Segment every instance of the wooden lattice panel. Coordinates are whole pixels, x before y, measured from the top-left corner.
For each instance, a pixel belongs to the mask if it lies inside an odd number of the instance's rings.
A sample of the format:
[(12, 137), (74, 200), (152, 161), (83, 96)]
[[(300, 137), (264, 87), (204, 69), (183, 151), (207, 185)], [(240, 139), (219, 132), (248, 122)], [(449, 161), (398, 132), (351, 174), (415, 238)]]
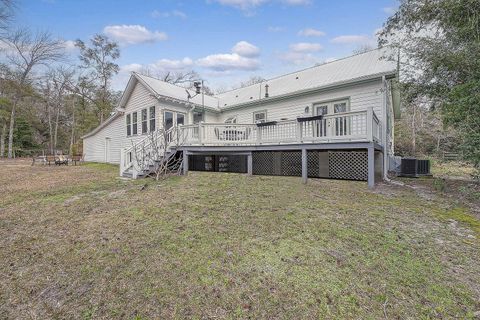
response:
[(252, 156), (253, 158), (253, 175), (272, 175), (295, 176), (301, 176), (301, 151), (267, 151), (263, 152), (253, 152)]
[(253, 170), (253, 175), (276, 175), (275, 170), (276, 165), (275, 164), (275, 156), (276, 152), (269, 152), (267, 151), (263, 152), (252, 152)]
[(366, 151), (330, 151), (328, 159), (329, 167), (329, 177), (337, 179), (360, 180), (366, 181), (368, 177), (368, 156)]
[(302, 160), (301, 151), (290, 151), (286, 152), (281, 152), (281, 175), (288, 176), (301, 176), (302, 174)]

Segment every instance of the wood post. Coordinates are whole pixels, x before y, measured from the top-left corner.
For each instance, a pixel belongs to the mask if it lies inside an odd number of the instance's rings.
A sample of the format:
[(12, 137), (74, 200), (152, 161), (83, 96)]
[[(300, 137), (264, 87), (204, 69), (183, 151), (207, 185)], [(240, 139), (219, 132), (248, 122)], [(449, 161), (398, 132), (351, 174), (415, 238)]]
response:
[(302, 158), (302, 183), (306, 184), (307, 183), (308, 175), (308, 168), (307, 155), (307, 151), (304, 147), (304, 149), (302, 149), (302, 155), (301, 160)]
[(375, 155), (373, 143), (368, 147), (368, 186), (371, 190), (374, 187), (375, 183), (375, 159), (374, 155)]
[(373, 141), (373, 107), (368, 107), (367, 110), (366, 128), (367, 140), (369, 141)]
[(253, 159), (251, 151), (247, 156), (247, 173), (250, 177), (251, 176), (253, 175)]
[(183, 161), (182, 166), (183, 164), (182, 172), (184, 176), (188, 175), (189, 162), (188, 155), (187, 151), (183, 151), (182, 158), (183, 156)]

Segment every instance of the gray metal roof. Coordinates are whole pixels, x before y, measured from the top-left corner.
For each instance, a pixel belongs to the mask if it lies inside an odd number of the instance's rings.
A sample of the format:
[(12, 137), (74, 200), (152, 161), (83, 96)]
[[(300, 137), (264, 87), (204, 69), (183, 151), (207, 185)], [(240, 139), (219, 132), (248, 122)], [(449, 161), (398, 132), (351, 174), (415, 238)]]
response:
[(315, 89), (358, 80), (366, 79), (387, 74), (395, 74), (396, 70), (396, 63), (382, 58), (389, 53), (387, 48), (373, 50), (360, 54), (327, 63), (271, 79), (258, 84), (222, 93), (216, 96), (219, 100), (220, 108), (230, 107), (236, 105), (257, 101), (260, 99), (265, 99), (265, 85), (268, 84), (269, 97), (272, 98), (304, 91), (311, 89)]
[[(248, 103), (253, 103), (265, 99), (265, 84), (269, 86), (269, 99), (321, 88), (359, 81), (388, 74), (395, 74), (397, 69), (396, 62), (385, 59), (391, 52), (389, 48), (381, 48), (330, 62), (267, 80), (261, 83), (229, 91), (213, 96), (204, 95), (206, 107), (218, 110)], [(137, 77), (158, 95), (182, 101), (187, 101), (186, 89), (145, 75), (134, 73), (133, 75)], [(201, 95), (197, 95), (189, 101), (197, 105), (202, 105)], [(189, 89), (190, 94), (194, 97), (194, 92)]]

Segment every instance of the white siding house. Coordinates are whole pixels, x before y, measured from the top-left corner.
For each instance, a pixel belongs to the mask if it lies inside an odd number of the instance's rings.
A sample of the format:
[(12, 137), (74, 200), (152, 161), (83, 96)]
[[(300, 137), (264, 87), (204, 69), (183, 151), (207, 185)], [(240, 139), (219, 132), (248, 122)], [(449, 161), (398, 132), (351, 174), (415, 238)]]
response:
[[(310, 175), (323, 176), (317, 172), (330, 171), (325, 177), (359, 177), (366, 180), (367, 170), (369, 184), (373, 181), (373, 170), (386, 174), (389, 158), (393, 153), (393, 119), (398, 113), (399, 106), (396, 98), (395, 83), (397, 76), (396, 63), (384, 59), (387, 49), (378, 49), (285, 75), (246, 87), (211, 96), (201, 94), (137, 73), (132, 74), (114, 116), (84, 137), (85, 160), (92, 161), (119, 163), (122, 175), (132, 169), (131, 152), (136, 145), (144, 144), (149, 135), (160, 130), (174, 130), (186, 138), (185, 144), (173, 151), (183, 153), (188, 167), (188, 157), (195, 155), (231, 154), (248, 155), (248, 172), (259, 163), (260, 155), (254, 152), (283, 152), (296, 159), (301, 155), (306, 162), (306, 149), (310, 150), (311, 163), (320, 163), (321, 169), (315, 168)], [(306, 168), (302, 167), (302, 175), (307, 175)], [(359, 164), (354, 167), (350, 165), (352, 161)], [(287, 172), (281, 170), (277, 168), (275, 172)], [(368, 169), (366, 162), (368, 150)], [(218, 169), (218, 163), (213, 168)]]
[(84, 147), (83, 152), (85, 161), (96, 162), (100, 162), (116, 164), (120, 164), (120, 155), (121, 149), (125, 147), (125, 142), (124, 135), (125, 128), (123, 115), (121, 112), (117, 112), (110, 117), (110, 118), (106, 120), (103, 126), (101, 126), (89, 134), (83, 137), (83, 143)]

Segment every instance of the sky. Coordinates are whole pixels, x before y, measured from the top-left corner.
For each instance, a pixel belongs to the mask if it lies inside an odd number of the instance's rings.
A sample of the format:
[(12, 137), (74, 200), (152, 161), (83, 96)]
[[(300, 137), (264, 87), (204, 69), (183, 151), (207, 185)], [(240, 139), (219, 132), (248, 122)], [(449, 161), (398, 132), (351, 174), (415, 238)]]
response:
[(104, 34), (120, 44), (121, 56), (118, 60), (121, 72), (111, 81), (114, 88), (121, 91), (125, 86), (131, 71), (138, 71), (147, 68), (156, 74), (165, 71), (197, 71), (210, 87), (227, 89), (253, 76), (269, 78), (350, 55), (356, 49), (364, 45), (376, 46), (375, 34), (398, 5), (396, 0), (195, 0), (186, 1), (160, 0), (155, 1), (59, 0), (19, 0), (17, 18), (18, 24), (36, 30), (49, 30), (54, 36), (64, 40), (67, 50), (73, 58), (79, 55), (72, 43), (77, 39), (87, 41), (95, 34)]

